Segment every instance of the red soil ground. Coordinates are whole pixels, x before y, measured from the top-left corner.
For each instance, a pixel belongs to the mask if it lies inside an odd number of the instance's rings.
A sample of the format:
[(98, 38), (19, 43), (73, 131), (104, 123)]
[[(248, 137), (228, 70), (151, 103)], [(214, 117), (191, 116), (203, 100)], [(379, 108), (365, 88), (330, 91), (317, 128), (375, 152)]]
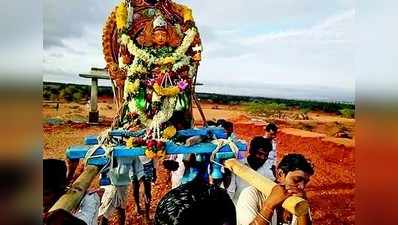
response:
[[(315, 174), (308, 185), (308, 195), (312, 213), (314, 224), (321, 225), (345, 225), (354, 224), (355, 219), (354, 196), (355, 178), (354, 169), (354, 142), (350, 139), (335, 138), (322, 134), (289, 128), (289, 124), (283, 122), (279, 122), (282, 131), (278, 133), (278, 160), (286, 153), (296, 152), (301, 153), (311, 160), (315, 167)], [(69, 124), (59, 125), (44, 125), (44, 145), (43, 158), (58, 158), (63, 159), (65, 150), (68, 146), (81, 143), (86, 135), (99, 133), (107, 127), (107, 123), (95, 126), (90, 126), (83, 123), (77, 123), (69, 122)], [(249, 142), (252, 137), (258, 135), (263, 135), (264, 122), (253, 122), (252, 118), (244, 112), (237, 108), (223, 107), (214, 108), (214, 106), (208, 105), (204, 105), (204, 110), (208, 119), (221, 118), (232, 120), (234, 123), (235, 132), (237, 136)], [(167, 171), (160, 166), (158, 170), (158, 179), (156, 183), (153, 187), (153, 200), (150, 212), (152, 218), (154, 215), (158, 201), (170, 190), (170, 184)], [(143, 216), (135, 214), (135, 207), (132, 194), (130, 190), (127, 211), (127, 220), (126, 224), (146, 224)], [(54, 109), (43, 109), (43, 116), (54, 116)], [(196, 112), (194, 117), (200, 120), (199, 116)], [(111, 224), (117, 224), (114, 217)], [(99, 182), (94, 182), (93, 187), (97, 186)]]

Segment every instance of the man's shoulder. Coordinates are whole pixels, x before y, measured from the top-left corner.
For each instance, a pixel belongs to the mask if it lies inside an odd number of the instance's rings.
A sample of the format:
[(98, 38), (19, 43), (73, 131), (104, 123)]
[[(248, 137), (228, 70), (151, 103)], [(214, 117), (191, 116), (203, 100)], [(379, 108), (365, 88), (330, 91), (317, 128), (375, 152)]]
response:
[(242, 198), (242, 200), (248, 200), (252, 201), (252, 200), (261, 202), (265, 200), (267, 196), (263, 193), (254, 187), (252, 186), (250, 186), (243, 189), (240, 195), (240, 198)]
[(260, 195), (266, 195), (253, 186), (250, 186), (245, 188), (244, 189), (242, 192), (244, 191), (249, 194)]

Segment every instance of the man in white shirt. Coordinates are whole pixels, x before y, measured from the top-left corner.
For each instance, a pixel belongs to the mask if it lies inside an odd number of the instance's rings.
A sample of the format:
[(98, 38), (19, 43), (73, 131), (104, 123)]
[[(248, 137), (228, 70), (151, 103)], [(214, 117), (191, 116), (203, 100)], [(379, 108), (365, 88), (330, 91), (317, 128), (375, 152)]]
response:
[(242, 192), (236, 205), (237, 221), (237, 225), (247, 225), (251, 224), (260, 225), (275, 225), (279, 224), (288, 225), (307, 225), (312, 223), (310, 213), (300, 217), (297, 217), (289, 213), (281, 207), (282, 204), (286, 198), (293, 195), (306, 198), (304, 189), (314, 172), (312, 164), (306, 160), (304, 156), (299, 154), (287, 154), (280, 162), (277, 169), (277, 181), (278, 185), (274, 187), (269, 196), (267, 196), (253, 187), (245, 188)]
[[(272, 180), (276, 180), (271, 169), (272, 165), (265, 163), (267, 161), (269, 152), (272, 150), (272, 145), (271, 140), (260, 136), (256, 136), (250, 141), (249, 155), (241, 161), (243, 164), (248, 166), (262, 175)], [(232, 173), (230, 182), (224, 182), (228, 193), (235, 204), (237, 203), (240, 194), (243, 189), (250, 185), (245, 181), (239, 177)]]
[[(171, 172), (171, 179), (172, 189), (173, 189), (181, 185), (181, 181), (185, 171), (185, 167), (183, 163), (184, 154), (175, 154), (169, 156), (168, 160), (165, 160), (168, 164), (165, 165), (166, 169), (170, 170)], [(172, 164), (172, 166), (168, 165), (171, 164)]]
[(272, 145), (273, 147), (271, 152), (269, 153), (268, 158), (269, 163), (276, 166), (277, 147), (276, 144), (277, 144), (276, 140), (278, 128), (274, 123), (269, 123), (265, 128), (265, 132), (264, 137), (272, 140)]
[(128, 194), (128, 184), (135, 179), (140, 180), (144, 175), (144, 169), (142, 164), (138, 157), (134, 157), (132, 158), (118, 158), (112, 162), (111, 166), (109, 170), (108, 175), (111, 181), (111, 185), (104, 186), (105, 191), (102, 198), (98, 216), (99, 218), (99, 225), (106, 225), (110, 224), (109, 220), (112, 215), (116, 212), (118, 218), (119, 224), (124, 225), (126, 217), (125, 210), (127, 202)]

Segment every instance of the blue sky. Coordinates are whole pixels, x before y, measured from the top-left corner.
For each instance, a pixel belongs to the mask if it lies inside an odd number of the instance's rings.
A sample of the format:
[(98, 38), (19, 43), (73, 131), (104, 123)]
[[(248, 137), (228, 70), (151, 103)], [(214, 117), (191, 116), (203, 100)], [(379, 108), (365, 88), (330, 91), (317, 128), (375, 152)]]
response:
[[(176, 2), (186, 4), (192, 8), (195, 20), (200, 30), (204, 49), (203, 58), (198, 76), (199, 81), (205, 83), (230, 84), (239, 85), (243, 88), (255, 85), (302, 88), (303, 90), (312, 89), (307, 95), (318, 95), (326, 89), (330, 91), (330, 96), (343, 95), (349, 99), (353, 99), (355, 86), (354, 63), (354, 46), (355, 2), (351, 0), (332, 0), (324, 1), (302, 0), (216, 0), (180, 0)], [(77, 0), (64, 1), (44, 0), (44, 80), (65, 82), (88, 83), (89, 81), (78, 78), (77, 73), (88, 72), (91, 66), (104, 67), (101, 43), (102, 26), (108, 14), (119, 1)]]

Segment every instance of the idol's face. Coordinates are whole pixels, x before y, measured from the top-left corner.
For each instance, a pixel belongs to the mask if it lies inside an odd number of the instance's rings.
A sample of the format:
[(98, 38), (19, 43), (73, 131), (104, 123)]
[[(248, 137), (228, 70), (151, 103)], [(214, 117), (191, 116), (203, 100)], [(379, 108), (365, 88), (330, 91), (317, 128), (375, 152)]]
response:
[(167, 43), (168, 37), (168, 33), (164, 30), (155, 30), (153, 34), (153, 40), (154, 44), (156, 44), (158, 46), (163, 46)]

